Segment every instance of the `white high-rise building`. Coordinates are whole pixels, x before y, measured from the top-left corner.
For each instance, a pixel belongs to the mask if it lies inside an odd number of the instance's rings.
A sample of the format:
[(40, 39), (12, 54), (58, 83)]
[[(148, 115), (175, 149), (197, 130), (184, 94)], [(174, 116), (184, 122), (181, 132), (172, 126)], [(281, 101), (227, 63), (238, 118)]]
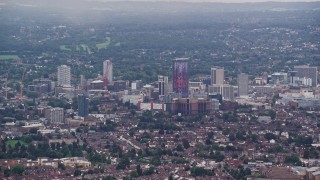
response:
[(249, 78), (247, 74), (243, 73), (242, 73), (238, 75), (238, 96), (247, 96), (248, 94), (248, 90)]
[(168, 76), (166, 76), (158, 75), (158, 81), (159, 95), (166, 95), (168, 92), (168, 85), (169, 81), (168, 80)]
[(57, 86), (70, 87), (71, 85), (71, 71), (70, 67), (65, 65), (62, 65), (58, 67), (58, 68), (57, 76), (58, 82)]
[(107, 78), (108, 82), (108, 84), (113, 84), (113, 65), (111, 60), (105, 60), (103, 63), (103, 79)]
[(211, 85), (223, 85), (224, 83), (224, 68), (222, 67), (212, 67), (211, 70)]
[(54, 124), (64, 124), (65, 120), (64, 122), (64, 109), (62, 108), (52, 108), (50, 111), (50, 122)]
[(87, 87), (87, 81), (84, 75), (80, 75), (80, 88), (81, 90), (85, 90)]

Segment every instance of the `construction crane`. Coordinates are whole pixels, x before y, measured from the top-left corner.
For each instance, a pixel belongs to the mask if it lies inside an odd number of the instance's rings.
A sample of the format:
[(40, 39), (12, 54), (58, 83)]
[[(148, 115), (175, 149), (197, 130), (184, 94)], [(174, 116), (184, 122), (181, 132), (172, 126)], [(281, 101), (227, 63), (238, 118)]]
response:
[(23, 72), (22, 77), (20, 83), (20, 95), (19, 99), (23, 99), (23, 89), (24, 85), (23, 84), (23, 80), (25, 76), (26, 68), (25, 68)]

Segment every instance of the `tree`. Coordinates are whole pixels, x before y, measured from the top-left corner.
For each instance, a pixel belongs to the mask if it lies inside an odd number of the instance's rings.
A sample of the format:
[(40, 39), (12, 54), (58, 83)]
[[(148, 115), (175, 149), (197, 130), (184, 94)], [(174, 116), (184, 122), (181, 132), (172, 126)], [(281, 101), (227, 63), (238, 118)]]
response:
[(277, 136), (272, 133), (267, 133), (263, 136), (269, 141), (273, 139), (275, 139), (273, 140), (277, 139)]
[(168, 180), (174, 180), (173, 175), (171, 173), (168, 178)]
[(58, 163), (58, 168), (62, 170), (65, 170), (65, 168), (64, 164), (60, 163)]
[(164, 129), (162, 127), (159, 131), (159, 134), (164, 134)]
[(140, 176), (141, 176), (143, 171), (142, 170), (141, 165), (139, 163), (136, 167), (136, 171), (139, 177)]
[(205, 143), (206, 145), (210, 145), (212, 143), (210, 139), (206, 139)]
[(137, 172), (138, 171), (131, 171), (130, 176), (134, 178), (137, 178), (139, 176)]
[(5, 169), (4, 172), (5, 177), (9, 177), (10, 175), (10, 170), (9, 169)]
[(214, 171), (206, 169), (202, 167), (192, 167), (190, 171), (191, 171), (191, 175), (194, 176), (213, 176), (215, 175)]
[(80, 176), (81, 175), (81, 171), (77, 169), (76, 169), (74, 173), (75, 178), (76, 176)]
[(312, 137), (308, 136), (305, 137), (305, 136), (300, 135), (298, 136), (294, 139), (294, 143), (295, 141), (296, 145), (301, 146), (312, 146), (310, 145), (314, 142), (313, 141)]
[(107, 177), (103, 177), (102, 180), (116, 180), (116, 178), (112, 176), (105, 176)]
[(177, 144), (176, 150), (179, 151), (184, 151), (183, 147), (180, 143), (178, 146)]
[(272, 110), (269, 110), (268, 114), (271, 118), (273, 121), (276, 117), (276, 111)]
[(285, 161), (283, 162), (290, 164), (298, 166), (301, 166), (302, 164), (302, 163), (297, 155), (290, 155), (285, 157)]
[(151, 175), (155, 172), (154, 167), (150, 167), (150, 168), (144, 171), (143, 174), (144, 175), (149, 176), (147, 175)]
[(182, 142), (183, 142), (183, 146), (186, 150), (187, 149), (191, 146), (190, 145), (187, 139), (183, 139)]
[(212, 139), (214, 135), (215, 134), (211, 131), (209, 132), (208, 133), (208, 139)]
[(132, 111), (130, 112), (132, 116), (135, 116), (136, 115), (136, 111), (133, 109), (134, 110), (130, 110)]
[(1, 150), (4, 154), (6, 151), (6, 145), (3, 141), (1, 148)]
[(37, 134), (37, 128), (30, 128), (29, 133), (32, 134)]
[(13, 171), (11, 172), (20, 176), (22, 176), (22, 175), (24, 171), (24, 169), (22, 165), (17, 165), (13, 167), (11, 171)]
[(126, 157), (122, 158), (121, 158), (117, 166), (116, 165), (116, 169), (123, 169), (123, 170), (130, 166), (130, 162), (128, 158)]
[(152, 158), (150, 164), (155, 165), (153, 166), (157, 166), (161, 165), (161, 161), (159, 157), (157, 156), (156, 156)]

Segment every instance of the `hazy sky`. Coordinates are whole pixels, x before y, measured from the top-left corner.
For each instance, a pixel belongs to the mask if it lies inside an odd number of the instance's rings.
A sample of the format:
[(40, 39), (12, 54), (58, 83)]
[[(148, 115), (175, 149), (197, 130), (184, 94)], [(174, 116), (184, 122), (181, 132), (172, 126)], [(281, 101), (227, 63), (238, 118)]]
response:
[(173, 1), (190, 2), (215, 2), (230, 3), (234, 3), (251, 2), (266, 2), (270, 1), (277, 2), (309, 2), (320, 1), (320, 0), (86, 0), (89, 1), (122, 1), (166, 1), (168, 2)]

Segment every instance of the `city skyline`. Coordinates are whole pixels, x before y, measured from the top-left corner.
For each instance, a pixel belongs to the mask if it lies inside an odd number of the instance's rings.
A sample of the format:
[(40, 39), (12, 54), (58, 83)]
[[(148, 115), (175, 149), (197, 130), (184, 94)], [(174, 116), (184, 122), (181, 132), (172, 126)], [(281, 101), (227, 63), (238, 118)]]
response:
[[(296, 179), (314, 180), (320, 178), (320, 31), (320, 2), (279, 3), (262, 0), (164, 0), (105, 0), (106, 3), (80, 0), (2, 0), (0, 4), (0, 133), (0, 179), (103, 179), (107, 180), (152, 179), (238, 179)], [(241, 3), (250, 1), (258, 3)]]

